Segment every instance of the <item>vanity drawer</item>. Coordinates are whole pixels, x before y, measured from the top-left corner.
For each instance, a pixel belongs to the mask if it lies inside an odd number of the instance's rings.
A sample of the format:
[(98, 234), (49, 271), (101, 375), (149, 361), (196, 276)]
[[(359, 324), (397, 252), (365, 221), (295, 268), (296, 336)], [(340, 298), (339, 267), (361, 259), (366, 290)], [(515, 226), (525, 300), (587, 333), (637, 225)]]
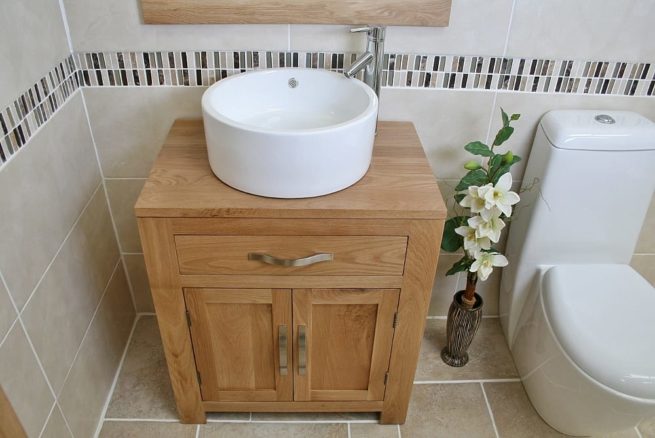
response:
[(315, 275), (336, 276), (381, 275), (398, 276), (403, 275), (407, 238), (402, 236), (227, 236), (205, 235), (175, 235), (175, 243), (180, 273), (190, 275), (212, 274), (221, 275), (239, 274), (244, 275)]

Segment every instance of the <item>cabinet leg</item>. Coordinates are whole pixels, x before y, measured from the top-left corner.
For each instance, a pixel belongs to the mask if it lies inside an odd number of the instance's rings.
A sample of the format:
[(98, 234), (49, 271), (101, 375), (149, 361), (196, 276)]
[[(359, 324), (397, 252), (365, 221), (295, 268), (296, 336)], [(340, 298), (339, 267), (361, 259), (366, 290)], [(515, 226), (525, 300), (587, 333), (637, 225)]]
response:
[(387, 408), (383, 408), (383, 410), (380, 414), (380, 424), (397, 424), (401, 425), (405, 423), (407, 414), (407, 407), (403, 408), (399, 406), (394, 406)]

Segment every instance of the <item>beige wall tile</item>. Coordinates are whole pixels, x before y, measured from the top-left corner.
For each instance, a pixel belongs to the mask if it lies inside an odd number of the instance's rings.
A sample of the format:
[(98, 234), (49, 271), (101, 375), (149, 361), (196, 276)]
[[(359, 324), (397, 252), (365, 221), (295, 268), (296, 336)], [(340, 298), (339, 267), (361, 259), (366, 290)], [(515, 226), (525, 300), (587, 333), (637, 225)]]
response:
[(350, 29), (356, 26), (338, 25), (290, 25), (290, 36), (291, 50), (302, 51), (350, 52), (355, 53), (364, 52), (366, 47), (366, 33), (350, 33)]
[(98, 438), (195, 438), (197, 426), (175, 423), (136, 422), (132, 421), (128, 422), (112, 421), (106, 421), (103, 425)]
[(507, 53), (512, 56), (523, 56), (547, 58), (642, 61), (652, 61), (655, 57), (655, 46), (646, 42), (655, 40), (655, 29), (652, 25), (652, 18), (655, 14), (655, 4), (650, 0), (626, 0), (619, 2), (608, 0), (580, 0), (573, 2), (566, 0), (516, 0)]
[(470, 360), (466, 366), (459, 368), (451, 367), (442, 362), (440, 355), (441, 351), (446, 344), (446, 319), (428, 320), (423, 337), (422, 346), (415, 381), (490, 379), (511, 378), (518, 377), (509, 349), (506, 343), (498, 318), (484, 318), (482, 323), (468, 351)]
[(432, 292), (432, 296), (428, 313), (431, 316), (446, 316), (454, 294), (457, 292), (459, 273), (449, 276), (445, 275), (455, 262), (459, 260), (462, 256), (442, 253), (439, 258), (435, 280)]
[(201, 118), (201, 97), (205, 87), (143, 87), (113, 88), (89, 88), (84, 90), (94, 135), (105, 178), (118, 177), (147, 177), (153, 162), (160, 150), (174, 120), (178, 118)]
[(468, 0), (464, 1), (453, 1), (452, 6), (449, 27), (390, 27), (387, 32), (386, 51), (390, 53), (397, 52), (444, 54), (471, 55), (502, 55), (507, 34), (512, 4), (512, 0)]
[(201, 425), (199, 437), (204, 438), (257, 438), (261, 437), (274, 438), (301, 437), (324, 438), (344, 438), (348, 437), (347, 424), (279, 424), (271, 423), (267, 424), (229, 423), (214, 423), (214, 424)]
[(163, 351), (156, 318), (152, 316), (144, 316), (139, 319), (136, 326), (113, 394), (106, 414), (107, 418), (133, 418), (174, 419), (178, 418)]
[(134, 206), (144, 184), (146, 179), (131, 179), (125, 180), (107, 179), (106, 184), (110, 206), (117, 230), (121, 248), (123, 252), (138, 253), (142, 251), (140, 239), (134, 210)]
[(0, 384), (5, 392), (28, 436), (37, 437), (41, 431), (54, 401), (44, 376), (39, 367), (36, 359), (20, 324), (15, 324), (0, 348)]
[[(0, 42), (0, 57), (3, 61), (0, 65), (0, 108), (4, 109), (20, 94), (29, 88), (69, 54), (69, 48), (58, 2), (50, 0), (31, 0), (29, 1), (7, 1), (2, 3), (2, 14), (0, 14)], [(47, 44), (42, 40), (42, 35), (47, 35)]]
[(151, 292), (147, 275), (144, 257), (142, 254), (123, 255), (129, 277), (133, 290), (137, 312), (154, 312), (154, 308), (152, 300)]
[(60, 407), (55, 406), (53, 411), (48, 421), (41, 438), (72, 438), (72, 436), (66, 425), (63, 417), (59, 408)]
[[(492, 137), (501, 125), (501, 117), (498, 108), (502, 107), (507, 112), (522, 114), (520, 120), (514, 122), (515, 132), (511, 139), (502, 146), (503, 150), (511, 149), (524, 160), (513, 166), (512, 171), (515, 180), (522, 179), (525, 168), (539, 121), (547, 111), (559, 109), (589, 109), (622, 110), (635, 111), (655, 121), (655, 107), (652, 103), (652, 98), (642, 97), (576, 95), (513, 93), (498, 92), (496, 107), (493, 113), (492, 128)], [(524, 181), (523, 187), (532, 182)]]
[(119, 254), (107, 206), (104, 191), (100, 185), (84, 212), (23, 312), (23, 318), (26, 328), (55, 392), (59, 393), (65, 378), (101, 297), (117, 264)]
[(11, 326), (15, 320), (17, 316), (15, 309), (11, 303), (10, 298), (6, 289), (0, 280), (0, 340), (2, 340)]
[(495, 437), (493, 426), (487, 409), (480, 385), (476, 383), (469, 384), (414, 385), (406, 423), (400, 427), (402, 437), (474, 437), (478, 438)]
[(109, 391), (135, 316), (126, 279), (123, 269), (119, 266), (111, 281), (87, 335), (82, 344), (81, 349), (73, 365), (59, 398), (60, 405), (75, 437), (87, 437), (93, 435)]
[(493, 93), (488, 92), (433, 90), (383, 89), (380, 103), (380, 120), (410, 121), (414, 123), (434, 173), (440, 179), (460, 179), (464, 174), (463, 164), (470, 159), (470, 154), (464, 150), (464, 146), (471, 141), (486, 139), (493, 100)]
[(631, 261), (630, 265), (638, 272), (648, 281), (655, 286), (655, 255), (649, 254), (645, 255), (634, 255)]
[(0, 209), (4, 218), (0, 222), (0, 266), (10, 292), (21, 309), (66, 235), (100, 181), (100, 175), (79, 92), (49, 121), (11, 161), (0, 170), (0, 187), (12, 189), (0, 191)]
[(350, 423), (350, 438), (399, 438), (399, 430), (397, 425), (383, 425), (377, 424), (355, 423)]
[(644, 253), (655, 254), (655, 194), (651, 200), (650, 206), (642, 228), (635, 251), (637, 253)]
[(169, 50), (206, 49), (235, 49), (286, 50), (288, 46), (288, 25), (144, 25), (141, 16), (139, 2), (131, 0), (104, 1), (100, 0), (64, 0), (75, 51), (106, 50), (159, 50), (163, 48)]

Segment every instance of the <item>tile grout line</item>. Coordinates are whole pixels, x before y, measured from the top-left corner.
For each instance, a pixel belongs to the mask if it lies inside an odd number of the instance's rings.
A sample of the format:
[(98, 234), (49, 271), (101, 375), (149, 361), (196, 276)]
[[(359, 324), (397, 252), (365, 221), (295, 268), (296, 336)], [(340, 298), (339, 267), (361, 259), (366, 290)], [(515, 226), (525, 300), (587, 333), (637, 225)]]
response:
[(200, 434), (200, 424), (196, 425), (196, 427), (195, 438), (199, 438)]
[(635, 426), (634, 429), (637, 434), (638, 438), (643, 438), (643, 435), (642, 435), (640, 430), (639, 430), (638, 426)]
[(75, 363), (81, 350), (85, 340), (98, 313), (104, 299), (109, 289), (109, 287), (116, 274), (118, 266), (120, 263), (120, 259), (118, 259), (113, 267), (112, 272), (109, 278), (99, 299), (95, 309), (74, 356), (70, 366), (64, 378), (62, 387), (59, 394), (56, 394), (57, 398), (60, 396), (69, 377)]
[(350, 438), (351, 438), (351, 424), (349, 421), (347, 424), (347, 437)]
[(486, 405), (492, 424), (496, 437), (496, 438), (500, 438), (500, 434), (499, 434), (493, 413), (483, 384), (484, 383), (480, 382), (480, 385)]
[(56, 399), (53, 403), (41, 429), (41, 430), (38, 435), (39, 438), (42, 437), (42, 436), (51, 417), (54, 410), (57, 406)]
[(425, 385), (448, 384), (459, 384), (482, 383), (514, 383), (521, 382), (521, 378), (501, 378), (497, 379), (481, 379), (459, 380), (437, 380), (415, 381), (412, 383), (415, 385)]
[(101, 183), (104, 191), (105, 199), (114, 232), (114, 235), (119, 251), (124, 273), (125, 274), (134, 310), (137, 312), (136, 300), (131, 279), (129, 275), (127, 267), (123, 253), (122, 244), (120, 240), (115, 218), (114, 217), (112, 207), (110, 202), (103, 168), (100, 159), (98, 149), (90, 119), (85, 97), (83, 91), (81, 92), (83, 106), (93, 146), (100, 175), (102, 179)]
[(140, 319), (141, 318), (137, 315), (134, 320), (131, 330), (126, 342), (120, 361), (116, 370), (112, 384), (108, 393), (93, 437), (96, 438), (98, 437), (101, 430), (104, 422), (106, 418), (106, 413), (110, 402), (114, 392), (121, 371), (127, 354), (128, 349), (131, 343), (134, 332), (137, 324)]
[(401, 430), (400, 428), (400, 424), (397, 424), (399, 425), (395, 425), (397, 426), (397, 430), (398, 438), (402, 438)]
[[(31, 302), (31, 301), (49, 271), (76, 227), (97, 193), (100, 187), (100, 182), (98, 184), (88, 199), (59, 246), (48, 264), (45, 268), (43, 273), (30, 293), (27, 299), (20, 310), (17, 312), (20, 318)], [(5, 282), (5, 286), (9, 292), (9, 289)]]

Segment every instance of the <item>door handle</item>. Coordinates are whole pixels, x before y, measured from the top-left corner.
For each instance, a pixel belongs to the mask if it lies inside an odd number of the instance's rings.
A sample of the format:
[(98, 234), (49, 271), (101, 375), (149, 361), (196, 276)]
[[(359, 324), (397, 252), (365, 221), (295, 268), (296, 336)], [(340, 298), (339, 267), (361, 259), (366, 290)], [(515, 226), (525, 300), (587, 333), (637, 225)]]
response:
[(331, 261), (334, 259), (334, 255), (330, 253), (319, 253), (306, 257), (294, 259), (283, 259), (268, 254), (256, 253), (248, 253), (248, 260), (259, 261), (267, 264), (288, 267), (299, 267), (306, 266), (325, 261)]
[(298, 373), (302, 376), (306, 375), (307, 369), (307, 347), (306, 330), (306, 326), (300, 325), (302, 326), (298, 326)]
[(286, 325), (280, 325), (278, 331), (278, 340), (279, 362), (279, 371), (280, 375), (285, 376), (288, 374), (288, 340), (287, 335), (288, 329)]

